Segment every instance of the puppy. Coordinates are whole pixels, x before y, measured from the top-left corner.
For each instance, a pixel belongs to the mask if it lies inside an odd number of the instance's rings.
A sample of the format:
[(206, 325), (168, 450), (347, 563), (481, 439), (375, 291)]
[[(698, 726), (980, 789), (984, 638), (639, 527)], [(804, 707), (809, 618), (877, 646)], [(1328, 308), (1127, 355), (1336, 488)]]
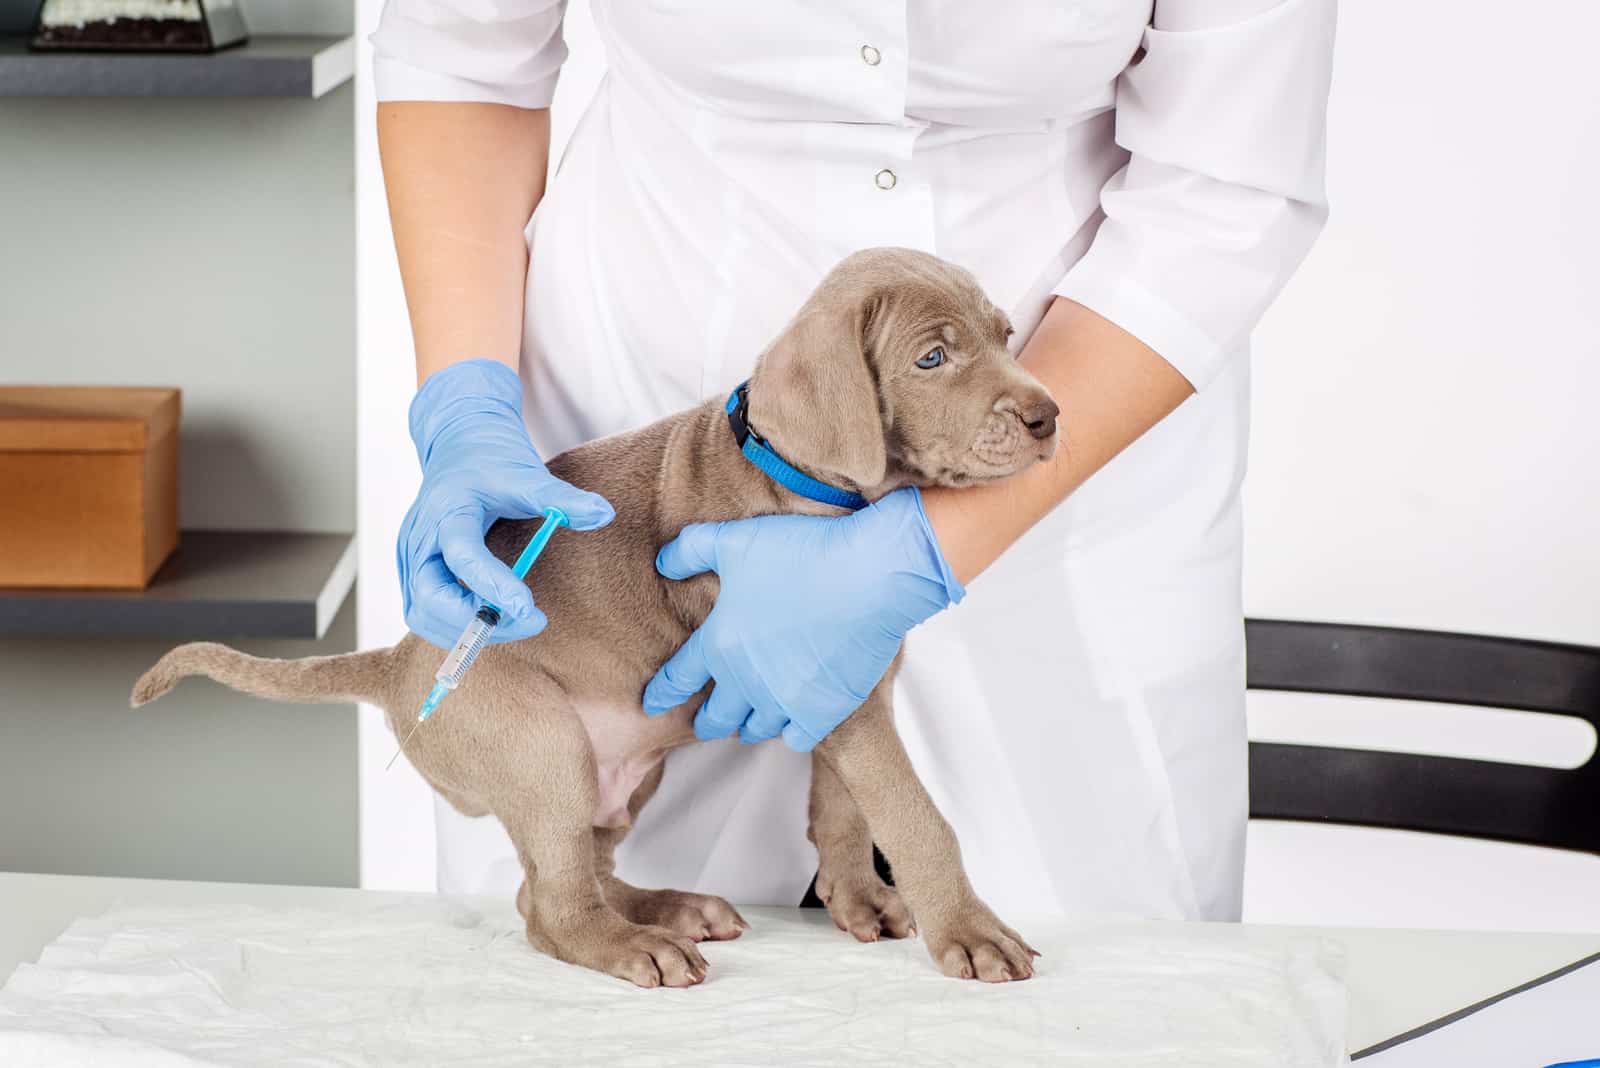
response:
[[(551, 460), (553, 474), (610, 499), (617, 519), (604, 529), (555, 538), (537, 572), (537, 599), (551, 623), (535, 638), (488, 647), (440, 714), (408, 738), (406, 756), (435, 789), (464, 814), (499, 818), (516, 847), (526, 876), (516, 899), (531, 944), (552, 956), (647, 986), (693, 986), (708, 974), (697, 941), (736, 938), (747, 926), (732, 905), (715, 896), (631, 887), (614, 876), (612, 853), (660, 782), (666, 753), (694, 741), (691, 722), (706, 692), (656, 719), (642, 713), (641, 692), (655, 671), (708, 615), (719, 588), (714, 573), (672, 583), (656, 574), (655, 553), (687, 524), (780, 513), (843, 514), (779, 486), (740, 455), (720, 398), (638, 430), (586, 444)], [(962, 486), (1010, 476), (1054, 454), (1057, 408), (1042, 386), (1015, 363), (1006, 346), (1010, 325), (968, 273), (930, 255), (879, 248), (850, 255), (829, 274), (759, 361), (748, 387), (748, 422), (782, 457), (814, 476), (874, 499), (902, 486)], [(993, 981), (1029, 978), (1035, 952), (975, 895), (963, 869), (957, 840), (920, 783), (892, 724), (892, 668), (863, 705), (814, 750), (809, 833), (819, 852), (818, 891), (839, 926), (865, 941), (921, 933), (935, 962), (947, 975)], [(135, 684), (133, 706), (158, 698), (187, 675), (205, 675), (250, 694), (287, 701), (372, 703), (383, 708), (396, 735), (407, 733), (443, 654), (412, 634), (390, 649), (288, 661), (256, 658), (214, 643), (186, 644), (167, 654)], [(513, 560), (540, 520), (500, 520), (487, 532), (487, 546), (503, 561)], [(888, 887), (873, 870), (874, 842), (892, 864), (896, 886)], [(948, 358), (930, 370), (916, 362), (938, 345)]]

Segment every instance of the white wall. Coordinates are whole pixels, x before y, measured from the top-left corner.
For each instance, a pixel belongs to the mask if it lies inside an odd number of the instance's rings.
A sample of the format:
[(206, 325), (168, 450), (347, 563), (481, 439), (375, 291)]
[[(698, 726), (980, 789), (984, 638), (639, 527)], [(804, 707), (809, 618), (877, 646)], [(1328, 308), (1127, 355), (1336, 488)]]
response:
[[(395, 579), (394, 539), (420, 478), (406, 427), (407, 406), (415, 385), (410, 332), (392, 240), (377, 153), (370, 47), (365, 38), (375, 27), (383, 0), (355, 0), (355, 26), (358, 37), (356, 74), (358, 438), (357, 459), (358, 572), (366, 577), (356, 588), (358, 645), (364, 649), (392, 644), (404, 634), (399, 588)], [(358, 716), (358, 750), (361, 886), (382, 889), (432, 889), (434, 884), (433, 828), (428, 787), (404, 760), (384, 770), (397, 745), (378, 708), (362, 705)]]
[[(1600, 30), (1600, 8), (1586, 0), (1533, 0), (1509, 10), (1487, 0), (1431, 0), (1404, 4), (1347, 0), (1341, 7), (1329, 145), (1332, 217), (1325, 235), (1257, 333), (1256, 394), (1247, 508), (1246, 605), (1251, 614), (1438, 628), (1600, 645), (1600, 426), (1593, 414), (1600, 374), (1600, 92), (1588, 47)], [(1331, 917), (1367, 922), (1600, 927), (1600, 860), (1511, 847), (1346, 829), (1261, 826), (1253, 830), (1246, 912), (1260, 919)], [(1594, 745), (1592, 729), (1565, 718), (1252, 694), (1252, 731), (1256, 736), (1524, 759), (1558, 765), (1579, 763)]]
[[(1600, 187), (1600, 100), (1583, 47), (1600, 29), (1600, 11), (1584, 0), (1536, 0), (1511, 19), (1490, 0), (1393, 4), (1345, 0), (1342, 11), (1329, 152), (1334, 215), (1323, 240), (1259, 332), (1255, 435), (1248, 495), (1247, 603), (1252, 614), (1378, 622), (1599, 643), (1600, 495), (1592, 466), (1600, 455), (1600, 427), (1584, 414), (1600, 383), (1600, 211), (1589, 192)], [(1247, 905), (1254, 918), (1466, 926), (1600, 926), (1600, 860), (1338, 828), (1255, 827)], [(402, 632), (391, 541), (417, 480), (403, 419), (412, 386), (409, 346), (369, 123), (359, 146), (361, 261), (361, 643), (385, 644)], [(370, 886), (431, 885), (431, 823), (425, 789), (407, 768), (379, 774), (395, 743), (373, 713), (362, 723), (363, 879)], [(1259, 697), (1251, 701), (1256, 736), (1402, 746), (1450, 741), (1470, 752), (1501, 752), (1518, 742), (1490, 713), (1459, 720), (1422, 708), (1398, 728), (1355, 702)], [(568, 13), (569, 60), (554, 113), (556, 159), (601, 71), (601, 59), (585, 2)], [(1532, 718), (1536, 729), (1522, 751), (1534, 760), (1573, 762), (1593, 742), (1588, 733)], [(358, 0), (357, 25), (373, 26), (381, 0)], [(363, 70), (358, 111), (370, 113), (370, 74)]]

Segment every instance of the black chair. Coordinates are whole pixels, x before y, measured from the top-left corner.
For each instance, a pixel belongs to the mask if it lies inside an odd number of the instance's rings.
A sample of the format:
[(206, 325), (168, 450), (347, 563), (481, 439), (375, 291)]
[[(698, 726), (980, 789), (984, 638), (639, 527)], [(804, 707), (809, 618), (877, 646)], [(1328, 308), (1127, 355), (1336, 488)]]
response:
[[(1573, 770), (1417, 754), (1255, 742), (1250, 745), (1250, 811), (1253, 818), (1365, 825), (1498, 840), (1600, 854), (1600, 752)], [(1496, 637), (1367, 626), (1273, 620), (1247, 620), (1248, 688), (1427, 701), (1551, 713), (1582, 718), (1600, 731), (1600, 648)]]
[[(1396, 828), (1506, 841), (1600, 854), (1600, 750), (1578, 769), (1557, 769), (1451, 757), (1331, 747), (1252, 742), (1249, 751), (1250, 817)], [(1559, 714), (1584, 719), (1600, 733), (1600, 648), (1487, 636), (1345, 624), (1247, 619), (1247, 686), (1251, 689), (1428, 701)], [(812, 882), (801, 907), (822, 907)], [(879, 874), (892, 884), (887, 862), (874, 850)]]

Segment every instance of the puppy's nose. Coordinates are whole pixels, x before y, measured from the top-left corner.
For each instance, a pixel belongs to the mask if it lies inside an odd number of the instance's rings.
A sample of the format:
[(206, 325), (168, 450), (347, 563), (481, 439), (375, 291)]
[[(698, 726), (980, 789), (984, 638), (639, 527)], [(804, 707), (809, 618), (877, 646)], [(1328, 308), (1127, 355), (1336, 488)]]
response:
[(1047, 396), (1031, 402), (1022, 408), (1019, 414), (1022, 421), (1033, 438), (1040, 440), (1048, 438), (1056, 432), (1059, 409), (1056, 403)]

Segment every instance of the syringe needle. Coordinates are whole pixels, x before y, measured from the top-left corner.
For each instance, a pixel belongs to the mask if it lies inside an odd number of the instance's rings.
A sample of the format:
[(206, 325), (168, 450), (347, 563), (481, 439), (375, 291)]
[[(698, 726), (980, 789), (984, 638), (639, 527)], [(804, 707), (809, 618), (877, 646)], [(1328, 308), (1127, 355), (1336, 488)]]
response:
[(420, 727), (434, 712), (444, 697), (448, 695), (452, 684), (443, 679), (438, 679), (430, 691), (419, 712), (415, 725), (402, 741), (400, 747), (383, 770), (388, 771), (400, 754)]
[(385, 767), (385, 773), (389, 770), (396, 761), (401, 753), (420, 727), (423, 721), (419, 719), (408, 733), (391, 759)]

